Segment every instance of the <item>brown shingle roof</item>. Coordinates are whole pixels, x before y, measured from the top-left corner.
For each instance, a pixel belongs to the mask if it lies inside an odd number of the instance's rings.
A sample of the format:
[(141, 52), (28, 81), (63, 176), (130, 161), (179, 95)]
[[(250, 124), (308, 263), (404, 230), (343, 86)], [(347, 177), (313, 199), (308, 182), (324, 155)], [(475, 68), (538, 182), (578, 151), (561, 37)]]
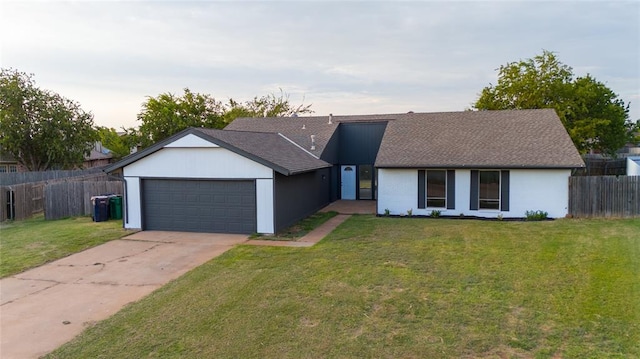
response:
[[(342, 116), (333, 116), (332, 124), (328, 124), (328, 116), (277, 118), (238, 118), (223, 130), (191, 128), (158, 143), (111, 166), (107, 171), (112, 171), (135, 161), (160, 149), (165, 145), (189, 133), (198, 134), (267, 166), (283, 174), (293, 174), (331, 166), (319, 158), (338, 127), (342, 122), (359, 122), (388, 121), (375, 163), (375, 167), (417, 168), (569, 168), (584, 167), (584, 163), (554, 110), (550, 109), (532, 110), (479, 111)], [(315, 135), (315, 150), (311, 150), (311, 135)]]
[(551, 109), (534, 110), (474, 111), (439, 113), (423, 113), (405, 114), (388, 123), (375, 164), (378, 167), (444, 167), (507, 168), (564, 168), (585, 167), (582, 160), (556, 113)]
[(284, 175), (289, 175), (306, 172), (316, 169), (330, 167), (329, 163), (319, 159), (301, 148), (282, 135), (277, 133), (241, 131), (228, 131), (200, 128), (188, 128), (168, 138), (158, 142), (151, 146), (126, 157), (120, 161), (106, 168), (105, 172), (111, 172), (128, 165), (162, 149), (167, 145), (185, 136), (192, 134), (260, 163)]
[[(263, 132), (276, 133), (281, 133), (315, 155), (319, 157), (338, 125), (334, 120), (333, 124), (328, 124), (328, 117), (289, 117), (287, 118), (238, 118), (228, 125), (224, 130)], [(311, 150), (311, 135), (315, 135), (315, 150)]]
[(239, 131), (198, 128), (193, 129), (210, 137), (214, 143), (222, 145), (220, 141), (232, 147), (237, 150), (242, 154), (258, 162), (262, 162), (266, 161), (273, 169), (286, 175), (304, 172), (320, 168), (330, 167), (330, 164), (315, 157), (282, 135), (277, 133), (263, 132)]
[[(311, 152), (320, 157), (330, 139), (341, 122), (374, 121), (382, 121), (391, 120), (402, 115), (390, 114), (384, 114), (380, 115), (368, 115), (332, 116), (332, 124), (329, 124), (329, 116), (323, 116), (264, 118), (239, 118), (235, 120), (224, 129), (227, 130), (265, 132), (281, 133)], [(311, 150), (311, 135), (315, 135), (315, 150)]]

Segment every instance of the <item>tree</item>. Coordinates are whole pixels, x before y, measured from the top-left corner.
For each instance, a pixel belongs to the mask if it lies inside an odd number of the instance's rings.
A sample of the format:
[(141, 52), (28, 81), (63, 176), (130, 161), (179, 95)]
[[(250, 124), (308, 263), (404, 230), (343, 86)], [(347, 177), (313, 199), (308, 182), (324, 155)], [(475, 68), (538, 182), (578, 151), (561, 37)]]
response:
[(37, 88), (32, 75), (10, 69), (1, 69), (0, 77), (0, 146), (30, 171), (41, 171), (53, 168), (73, 168), (81, 165), (97, 137), (93, 125), (93, 115), (82, 110), (79, 104), (50, 91)]
[(289, 95), (280, 90), (280, 95), (271, 94), (260, 97), (254, 97), (252, 100), (241, 103), (230, 99), (224, 115), (226, 124), (230, 123), (235, 119), (241, 117), (288, 117), (300, 114), (312, 113), (311, 106), (302, 104), (296, 106), (291, 104), (289, 100)]
[(633, 133), (637, 130), (637, 125), (630, 122), (628, 116), (628, 106), (612, 91), (589, 75), (574, 79), (572, 68), (561, 63), (553, 52), (544, 50), (542, 54), (530, 59), (513, 62), (500, 66), (497, 85), (484, 88), (473, 107), (479, 110), (530, 109), (554, 108), (574, 143), (580, 152), (585, 153), (591, 150), (597, 150), (614, 157), (616, 151), (627, 143), (635, 141)]
[(124, 133), (118, 133), (114, 128), (100, 127), (96, 127), (98, 137), (101, 142), (103, 146), (110, 150), (114, 157), (114, 159), (118, 160), (130, 154), (131, 148), (135, 145), (129, 135), (124, 129)]
[(176, 96), (170, 93), (164, 93), (154, 97), (148, 97), (142, 106), (142, 110), (138, 115), (138, 120), (142, 122), (139, 128), (133, 131), (129, 130), (138, 139), (138, 143), (143, 147), (147, 147), (152, 144), (190, 127), (197, 127), (221, 129), (238, 117), (262, 117), (266, 115), (270, 117), (289, 116), (296, 114), (312, 113), (311, 105), (292, 105), (289, 100), (289, 96), (281, 91), (279, 96), (272, 94), (260, 97), (254, 97), (251, 101), (241, 102), (230, 99), (227, 103), (223, 103), (206, 94), (193, 93), (186, 87), (182, 96)]
[(628, 120), (629, 107), (611, 90), (602, 83), (588, 75), (584, 77), (578, 77), (571, 85), (572, 98), (565, 116), (565, 122), (570, 135), (579, 150), (583, 152), (594, 149), (615, 157), (616, 151), (628, 143), (636, 141), (635, 137), (636, 125)]
[(223, 128), (225, 124), (223, 117), (224, 105), (209, 95), (194, 93), (185, 87), (183, 96), (177, 97), (170, 93), (163, 93), (156, 97), (149, 97), (143, 104), (143, 109), (138, 115), (138, 120), (142, 122), (138, 130), (140, 145), (146, 147), (189, 127)]

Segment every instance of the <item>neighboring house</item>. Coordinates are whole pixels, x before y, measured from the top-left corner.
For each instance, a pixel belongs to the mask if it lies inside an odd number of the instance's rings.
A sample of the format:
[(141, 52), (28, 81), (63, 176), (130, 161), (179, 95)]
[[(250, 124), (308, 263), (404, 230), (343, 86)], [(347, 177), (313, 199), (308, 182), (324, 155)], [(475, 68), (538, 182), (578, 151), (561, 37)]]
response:
[(552, 217), (566, 216), (568, 203), (568, 179), (572, 169), (585, 166), (554, 110), (520, 110), (440, 113), (415, 113), (382, 115), (237, 119), (223, 130), (191, 128), (132, 155), (109, 167), (105, 171), (120, 173), (126, 183), (125, 228), (238, 233), (274, 233), (315, 212), (334, 200), (377, 200), (377, 214), (405, 215), (410, 210), (413, 215), (430, 215), (432, 211), (440, 211), (442, 215), (488, 217), (523, 217), (526, 210), (544, 210)]
[(0, 148), (0, 173), (6, 173), (25, 172), (26, 168), (20, 164), (18, 162), (14, 157), (5, 151)]
[(82, 167), (85, 169), (106, 166), (113, 163), (113, 155), (110, 150), (105, 147), (103, 147), (101, 142), (97, 141), (94, 145), (89, 154), (85, 156)]
[(628, 176), (640, 176), (640, 156), (629, 156), (631, 157), (627, 157), (627, 172), (626, 172)]
[[(91, 150), (89, 154), (85, 156), (82, 166), (85, 169), (106, 166), (113, 163), (113, 155), (110, 150), (102, 146), (101, 142), (95, 142), (94, 146)], [(22, 165), (12, 156), (4, 151), (0, 147), (0, 173), (22, 172), (26, 172), (27, 168)]]

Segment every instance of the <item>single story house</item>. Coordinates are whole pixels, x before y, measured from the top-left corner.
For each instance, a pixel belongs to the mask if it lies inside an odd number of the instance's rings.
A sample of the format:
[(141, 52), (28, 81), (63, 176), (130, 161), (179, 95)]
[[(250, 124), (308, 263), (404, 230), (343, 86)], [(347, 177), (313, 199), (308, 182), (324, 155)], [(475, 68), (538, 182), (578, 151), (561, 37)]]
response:
[(445, 215), (487, 217), (523, 217), (526, 210), (544, 210), (552, 217), (566, 216), (568, 203), (568, 179), (573, 169), (585, 165), (554, 110), (478, 111), (373, 115), (270, 118), (238, 118), (222, 130), (190, 128), (134, 154), (107, 168), (108, 172), (120, 174), (125, 182), (125, 228), (236, 233), (275, 233), (338, 199), (377, 201), (377, 214), (405, 215), (409, 210), (414, 215), (430, 215), (433, 210)]

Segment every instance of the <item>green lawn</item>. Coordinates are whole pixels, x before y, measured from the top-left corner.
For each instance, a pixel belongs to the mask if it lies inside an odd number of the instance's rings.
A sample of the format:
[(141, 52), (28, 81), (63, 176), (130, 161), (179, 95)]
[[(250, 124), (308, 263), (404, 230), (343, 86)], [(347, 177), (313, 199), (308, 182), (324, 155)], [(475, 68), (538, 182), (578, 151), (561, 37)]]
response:
[(127, 233), (122, 227), (122, 221), (92, 222), (91, 217), (77, 217), (59, 220), (45, 221), (44, 216), (39, 216), (30, 220), (4, 222), (0, 224), (0, 277), (6, 277), (83, 250), (114, 239), (120, 238)]
[(299, 239), (311, 231), (337, 215), (338, 213), (334, 211), (330, 211), (328, 212), (318, 212), (299, 221), (295, 224), (286, 229), (280, 233), (271, 236), (256, 234), (251, 236), (250, 239), (267, 240), (294, 241)]
[(350, 358), (640, 358), (640, 220), (562, 220), (546, 222), (500, 222), (441, 219), (382, 218), (355, 215), (319, 244), (310, 248), (239, 246), (165, 286), (142, 301), (130, 305), (111, 318), (86, 330), (81, 336), (51, 354), (49, 358)]

